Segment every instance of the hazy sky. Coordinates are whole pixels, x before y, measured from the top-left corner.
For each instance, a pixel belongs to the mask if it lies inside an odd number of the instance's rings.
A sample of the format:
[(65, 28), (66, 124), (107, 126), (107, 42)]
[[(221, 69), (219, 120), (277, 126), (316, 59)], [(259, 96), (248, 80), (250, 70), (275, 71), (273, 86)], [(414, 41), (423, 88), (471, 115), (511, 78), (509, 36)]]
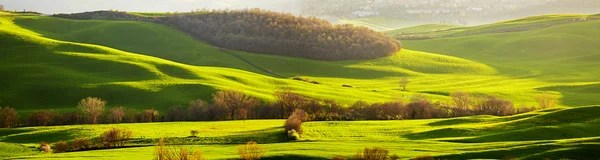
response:
[(41, 12), (46, 14), (61, 13), (71, 13), (89, 11), (114, 9), (115, 10), (149, 12), (172, 12), (176, 11), (187, 12), (196, 9), (208, 8), (211, 9), (223, 9), (228, 8), (232, 9), (247, 8), (260, 8), (277, 11), (291, 12), (295, 13), (299, 11), (299, 5), (296, 4), (296, 0), (0, 0), (0, 4), (4, 5), (6, 10), (31, 10)]

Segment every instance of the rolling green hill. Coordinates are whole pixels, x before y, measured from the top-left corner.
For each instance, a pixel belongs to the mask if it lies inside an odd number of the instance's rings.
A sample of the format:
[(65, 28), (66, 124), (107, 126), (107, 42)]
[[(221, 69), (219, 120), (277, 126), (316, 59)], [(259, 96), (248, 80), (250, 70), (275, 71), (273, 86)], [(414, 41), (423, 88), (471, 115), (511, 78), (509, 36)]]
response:
[(421, 25), (410, 27), (393, 30), (383, 32), (389, 35), (403, 34), (414, 33), (420, 33), (436, 31), (448, 30), (449, 29), (461, 27), (460, 25), (440, 24), (428, 24), (424, 25)]
[[(124, 106), (142, 109), (153, 108), (163, 110), (172, 105), (185, 104), (190, 100), (200, 98), (208, 101), (215, 90), (226, 89), (237, 89), (266, 101), (274, 101), (273, 92), (278, 88), (285, 87), (307, 96), (322, 99), (333, 99), (345, 104), (351, 104), (358, 100), (377, 102), (399, 99), (408, 100), (412, 94), (424, 94), (435, 101), (447, 101), (450, 93), (460, 91), (496, 96), (514, 101), (518, 105), (536, 105), (535, 98), (538, 94), (546, 92), (563, 98), (562, 105), (567, 106), (590, 105), (600, 103), (592, 97), (598, 93), (592, 89), (577, 89), (577, 87), (598, 84), (595, 67), (597, 63), (593, 61), (596, 40), (592, 38), (579, 38), (585, 35), (596, 34), (597, 21), (585, 21), (526, 31), (435, 39), (420, 41), (405, 41), (406, 49), (389, 57), (371, 60), (355, 61), (320, 61), (250, 53), (220, 49), (207, 45), (171, 28), (152, 23), (131, 21), (75, 20), (36, 16), (12, 16), (1, 16), (0, 30), (2, 41), (2, 55), (0, 72), (7, 77), (1, 81), (0, 105), (13, 107), (26, 112), (42, 109), (69, 110), (74, 109), (77, 101), (83, 97), (96, 96), (109, 101), (109, 107)], [(398, 82), (401, 77), (408, 77), (413, 82), (409, 86), (410, 93), (398, 91)], [(288, 79), (296, 75), (324, 83), (319, 85)], [(355, 88), (342, 88), (341, 84), (350, 84)]]

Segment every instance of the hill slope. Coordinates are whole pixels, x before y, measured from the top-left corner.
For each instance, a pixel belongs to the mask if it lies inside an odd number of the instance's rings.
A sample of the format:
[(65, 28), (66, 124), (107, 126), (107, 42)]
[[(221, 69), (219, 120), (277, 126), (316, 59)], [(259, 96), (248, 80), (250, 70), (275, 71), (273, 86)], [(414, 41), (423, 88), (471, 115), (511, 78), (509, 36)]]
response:
[[(130, 21), (76, 20), (34, 16), (2, 16), (0, 25), (2, 62), (0, 73), (7, 76), (0, 81), (0, 106), (13, 106), (21, 111), (31, 111), (39, 109), (75, 109), (76, 102), (83, 97), (96, 96), (109, 100), (109, 106), (123, 106), (144, 109), (150, 108), (165, 109), (171, 105), (185, 104), (190, 100), (200, 98), (210, 101), (210, 95), (217, 89), (237, 89), (266, 101), (274, 101), (273, 93), (277, 88), (286, 87), (306, 96), (322, 99), (333, 99), (348, 105), (360, 99), (369, 102), (387, 101), (400, 98), (407, 101), (412, 94), (424, 94), (435, 101), (448, 101), (450, 92), (463, 91), (496, 96), (514, 101), (518, 105), (535, 105), (535, 95), (545, 92), (564, 97), (563, 105), (574, 106), (599, 103), (593, 98), (598, 91), (587, 89), (571, 89), (557, 90), (553, 87), (577, 87), (597, 84), (594, 67), (597, 63), (584, 61), (589, 57), (573, 57), (562, 50), (552, 53), (563, 55), (562, 59), (551, 59), (529, 62), (530, 58), (544, 58), (533, 53), (552, 52), (541, 47), (519, 58), (519, 43), (503, 42), (510, 45), (511, 57), (505, 57), (507, 61), (497, 58), (505, 44), (499, 43), (506, 39), (519, 39), (546, 35), (555, 32), (573, 34), (573, 43), (564, 43), (563, 48), (582, 52), (595, 46), (586, 46), (595, 40), (576, 39), (584, 34), (576, 30), (596, 26), (595, 22), (576, 23), (534, 30), (521, 33), (485, 35), (405, 42), (415, 50), (405, 50), (388, 57), (370, 60), (329, 62), (215, 49), (171, 28), (151, 23)], [(287, 77), (300, 76), (323, 83), (319, 85), (282, 78), (271, 77), (273, 74)], [(398, 91), (398, 82), (401, 77), (410, 77), (409, 93)], [(561, 45), (561, 35), (541, 40), (549, 40), (555, 46)], [(567, 58), (572, 66), (552, 63)], [(342, 88), (341, 84), (350, 84), (355, 88)], [(576, 43), (587, 45), (576, 49)], [(576, 103), (570, 97), (581, 97)], [(558, 27), (568, 27), (564, 29), (554, 30)]]

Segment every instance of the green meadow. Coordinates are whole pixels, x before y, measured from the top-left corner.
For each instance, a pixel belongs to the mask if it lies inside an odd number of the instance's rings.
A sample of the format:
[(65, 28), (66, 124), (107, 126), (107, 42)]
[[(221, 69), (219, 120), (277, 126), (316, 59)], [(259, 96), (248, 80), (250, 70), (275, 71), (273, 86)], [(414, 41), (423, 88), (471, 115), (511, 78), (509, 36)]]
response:
[[(267, 150), (266, 159), (291, 158), (328, 159), (338, 155), (349, 157), (364, 147), (384, 147), (403, 158), (410, 158), (427, 155), (448, 159), (482, 158), (499, 159), (510, 157), (522, 159), (565, 158), (584, 159), (591, 156), (600, 156), (597, 152), (589, 152), (600, 146), (598, 142), (600, 119), (594, 114), (600, 111), (600, 107), (579, 107), (577, 108), (557, 108), (508, 117), (482, 116), (446, 119), (386, 121), (324, 122), (308, 122), (303, 124), (304, 134), (300, 140), (292, 142), (285, 139), (282, 127), (284, 120), (261, 120), (206, 122), (183, 122), (128, 124), (59, 126), (53, 127), (34, 127), (11, 129), (0, 129), (1, 137), (2, 144), (19, 152), (11, 152), (15, 159), (37, 159), (41, 158), (60, 159), (151, 159), (153, 155), (153, 143), (160, 137), (169, 137), (179, 139), (177, 144), (200, 150), (210, 159), (234, 159), (238, 157), (236, 150), (238, 144), (251, 140), (257, 141)], [(86, 137), (93, 138), (104, 131), (114, 127), (132, 130), (137, 147), (131, 148), (75, 152), (56, 154), (39, 154), (30, 148), (20, 146), (36, 146), (38, 141), (54, 141)], [(199, 138), (186, 138), (191, 130), (199, 130)]]
[[(479, 158), (488, 159), (517, 158), (521, 159), (566, 158), (583, 159), (600, 156), (596, 151), (600, 146), (600, 118), (596, 113), (600, 112), (600, 95), (600, 25), (599, 15), (543, 15), (479, 26), (426, 25), (390, 31), (386, 34), (437, 34), (436, 38), (421, 40), (402, 40), (403, 49), (391, 56), (377, 59), (356, 61), (322, 61), (252, 53), (218, 48), (197, 40), (175, 29), (159, 24), (137, 21), (75, 20), (33, 15), (23, 15), (0, 12), (0, 106), (11, 106), (23, 115), (40, 110), (69, 111), (76, 110), (77, 101), (89, 96), (107, 99), (109, 107), (124, 107), (141, 110), (154, 108), (164, 112), (172, 105), (186, 105), (190, 100), (201, 99), (211, 102), (211, 95), (218, 90), (237, 90), (266, 102), (275, 101), (274, 92), (282, 88), (316, 99), (330, 99), (348, 105), (360, 100), (368, 102), (409, 101), (413, 95), (422, 94), (435, 102), (448, 103), (452, 92), (468, 92), (477, 95), (488, 95), (510, 100), (517, 106), (537, 106), (536, 97), (542, 94), (549, 94), (559, 99), (559, 107), (508, 117), (480, 116), (445, 119), (388, 121), (322, 122), (308, 122), (303, 124), (305, 133), (299, 141), (287, 141), (283, 129), (284, 120), (264, 120), (83, 125), (0, 129), (0, 157), (11, 159), (152, 159), (155, 141), (161, 137), (171, 137), (177, 144), (199, 149), (210, 159), (238, 159), (236, 147), (248, 141), (256, 141), (268, 150), (265, 159), (329, 159), (337, 155), (349, 157), (363, 148), (381, 146), (405, 159), (425, 155), (435, 156), (444, 159), (460, 159)], [(36, 148), (41, 141), (54, 142), (84, 137), (95, 138), (101, 133), (112, 128), (122, 128), (134, 131), (133, 148), (85, 151), (54, 154), (41, 154)], [(370, 25), (385, 31), (404, 23), (378, 18), (347, 23)], [(399, 82), (403, 78), (409, 78), (408, 91), (400, 91)], [(315, 84), (291, 79), (297, 76), (320, 82)], [(188, 138), (190, 130), (199, 130), (199, 138)], [(163, 13), (134, 13), (140, 15), (155, 16)], [(353, 88), (342, 87), (346, 83)]]

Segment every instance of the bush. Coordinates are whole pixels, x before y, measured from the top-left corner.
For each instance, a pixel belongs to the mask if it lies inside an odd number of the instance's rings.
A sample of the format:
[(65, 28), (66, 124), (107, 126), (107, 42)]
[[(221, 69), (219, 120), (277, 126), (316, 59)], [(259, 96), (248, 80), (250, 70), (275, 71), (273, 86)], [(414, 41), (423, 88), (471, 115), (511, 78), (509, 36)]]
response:
[(342, 84), (342, 87), (353, 88), (353, 86), (349, 84)]
[(14, 108), (6, 107), (2, 107), (4, 108), (0, 108), (0, 127), (5, 128), (9, 128), (16, 127), (18, 124), (18, 115), (15, 109)]
[(55, 113), (51, 111), (47, 111), (43, 110), (45, 111), (38, 111), (28, 116), (26, 121), (26, 125), (29, 126), (48, 126), (53, 124), (53, 119), (55, 115)]
[(131, 140), (132, 132), (128, 130), (123, 129), (113, 128), (113, 129), (106, 131), (99, 136), (99, 142), (105, 146), (103, 147), (110, 148), (121, 147), (125, 146), (126, 143)]
[(197, 137), (197, 136), (199, 133), (199, 131), (197, 130), (192, 130), (190, 131), (191, 137)]
[(257, 106), (260, 104), (258, 99), (244, 95), (243, 92), (226, 90), (227, 91), (219, 91), (213, 95), (213, 100), (215, 105), (227, 109), (229, 114), (228, 118), (234, 120), (239, 119), (243, 120), (247, 119), (248, 114), (248, 110)]
[(58, 120), (61, 125), (73, 125), (82, 123), (84, 119), (82, 115), (78, 112), (76, 111), (72, 111), (74, 112), (67, 112), (62, 114), (59, 118), (59, 120)]
[(40, 150), (44, 152), (49, 153), (52, 151), (50, 144), (46, 142), (41, 142), (39, 148)]
[(69, 151), (69, 146), (66, 141), (60, 141), (54, 144), (54, 148), (53, 153), (61, 153)]
[(71, 149), (75, 151), (82, 150), (86, 150), (90, 148), (91, 143), (90, 139), (86, 138), (76, 138), (71, 144)]
[(287, 120), (284, 126), (285, 126), (285, 131), (289, 133), (290, 131), (294, 130), (300, 135), (302, 134), (302, 130), (301, 126), (303, 122), (304, 121), (305, 121), (307, 117), (305, 112), (303, 111), (305, 110), (297, 109), (292, 114)]
[(188, 112), (188, 118), (193, 121), (209, 120), (208, 117), (207, 113), (208, 107), (208, 103), (200, 99), (196, 100), (189, 103)]
[(387, 160), (388, 155), (389, 151), (386, 149), (379, 147), (375, 147), (373, 148), (365, 148), (363, 152), (359, 152), (351, 159), (356, 160)]
[(166, 147), (164, 138), (160, 138), (158, 143), (155, 148), (154, 152), (155, 156), (154, 160), (202, 160), (206, 159), (200, 150), (197, 150), (192, 152), (192, 149), (188, 148), (181, 147), (177, 148), (172, 148), (170, 149)]
[(177, 121), (186, 121), (187, 119), (187, 114), (188, 114), (184, 108), (180, 106), (173, 106), (171, 107), (170, 107), (167, 113), (167, 115), (165, 120), (170, 122)]
[(475, 110), (479, 115), (490, 115), (501, 116), (514, 115), (515, 113), (515, 109), (512, 102), (492, 97), (491, 97), (486, 100), (485, 100), (476, 107)]
[(292, 130), (287, 131), (288, 138), (291, 140), (299, 140), (300, 136), (296, 130), (292, 129)]
[(247, 143), (248, 144), (238, 146), (238, 152), (242, 160), (257, 160), (261, 159), (264, 154), (266, 153), (266, 149), (264, 149), (257, 144), (256, 142), (252, 141), (251, 141)]
[(394, 154), (390, 156), (390, 160), (398, 160), (401, 158), (396, 154)]

